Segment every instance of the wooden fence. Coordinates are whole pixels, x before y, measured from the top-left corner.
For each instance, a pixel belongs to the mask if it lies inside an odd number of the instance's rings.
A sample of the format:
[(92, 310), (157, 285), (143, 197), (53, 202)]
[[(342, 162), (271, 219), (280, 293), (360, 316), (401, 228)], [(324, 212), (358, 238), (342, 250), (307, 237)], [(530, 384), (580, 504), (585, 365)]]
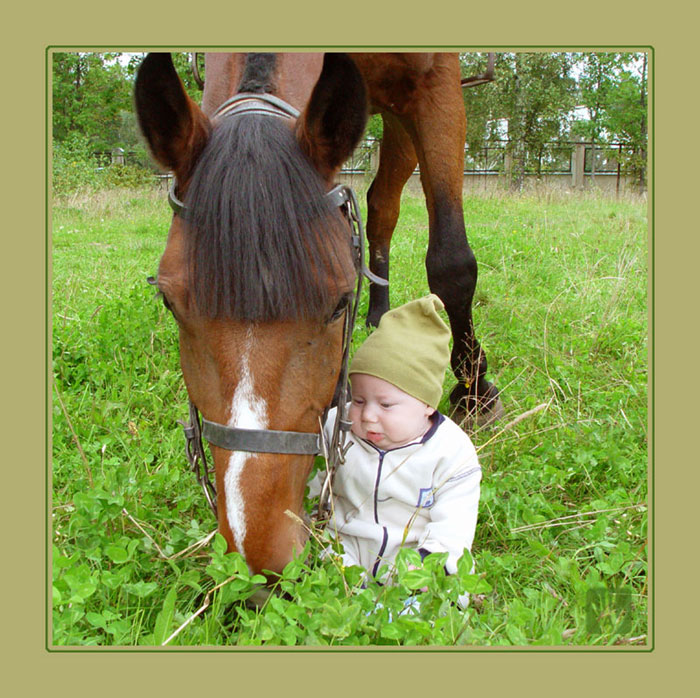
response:
[[(541, 184), (567, 189), (584, 189), (593, 187), (620, 192), (638, 186), (638, 174), (631, 173), (625, 165), (634, 155), (630, 148), (618, 143), (604, 146), (578, 142), (547, 143), (536, 152), (526, 151), (521, 159), (524, 165), (520, 174), (521, 185), (525, 187)], [(510, 186), (514, 178), (514, 159), (506, 141), (496, 141), (476, 150), (465, 148), (464, 159), (464, 190), (480, 189)], [(354, 185), (371, 180), (378, 167), (379, 143), (377, 139), (368, 138), (361, 143), (341, 170), (341, 179)], [(129, 164), (135, 161), (136, 153), (118, 148), (110, 152), (94, 153), (100, 166), (104, 167), (113, 164)], [(410, 189), (420, 191), (420, 172), (417, 166), (406, 186)], [(168, 186), (170, 175), (155, 175)]]
[[(618, 143), (603, 146), (577, 142), (558, 142), (545, 144), (536, 154), (528, 150), (524, 154), (524, 165), (522, 176), (525, 186), (541, 183), (567, 188), (579, 189), (596, 187), (620, 191), (632, 187), (638, 177), (624, 165), (635, 155), (630, 148)], [(507, 186), (513, 179), (515, 165), (506, 141), (497, 141), (476, 150), (465, 147), (463, 172), (465, 190), (497, 186)], [(356, 181), (358, 176), (370, 178), (376, 171), (378, 164), (379, 142), (375, 139), (366, 139), (358, 147), (353, 155), (343, 166), (342, 173), (344, 177)], [(420, 189), (420, 172), (417, 166), (407, 186)]]

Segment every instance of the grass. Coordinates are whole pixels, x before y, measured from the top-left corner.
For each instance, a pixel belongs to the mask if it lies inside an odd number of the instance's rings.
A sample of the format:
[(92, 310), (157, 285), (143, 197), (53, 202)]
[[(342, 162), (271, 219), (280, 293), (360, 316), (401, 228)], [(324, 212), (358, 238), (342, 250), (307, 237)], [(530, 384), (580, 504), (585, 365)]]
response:
[[(489, 377), (501, 388), (506, 414), (497, 426), (473, 434), (484, 472), (479, 522), (473, 550), (475, 574), (464, 564), (458, 579), (443, 576), (438, 555), (418, 571), (409, 571), (410, 555), (399, 563), (399, 586), (358, 588), (356, 569), (339, 570), (331, 559), (320, 561), (317, 552), (327, 543), (321, 531), (311, 538), (307, 557), (290, 563), (278, 586), (283, 592), (255, 610), (244, 605), (256, 586), (238, 555), (226, 555), (203, 496), (185, 465), (182, 436), (176, 421), (186, 416), (186, 394), (179, 370), (176, 327), (144, 279), (156, 271), (170, 219), (164, 190), (127, 190), (61, 197), (54, 207), (52, 236), (53, 332), (52, 479), (53, 616), (49, 642), (55, 646), (264, 645), (324, 646), (328, 645), (593, 646), (645, 647), (651, 644), (647, 595), (647, 363), (647, 226), (645, 201), (586, 194), (471, 195), (463, 200), (468, 237), (480, 264), (474, 315), (477, 333), (489, 360)], [(424, 201), (406, 195), (392, 249), (392, 306), (429, 292), (423, 266), (428, 233)], [(398, 615), (406, 597), (428, 580), (419, 615)], [(473, 592), (469, 611), (460, 613), (452, 603), (458, 580)], [(359, 326), (353, 343), (359, 346), (367, 331)], [(445, 382), (443, 410), (454, 379)], [(360, 312), (366, 312), (366, 289)]]

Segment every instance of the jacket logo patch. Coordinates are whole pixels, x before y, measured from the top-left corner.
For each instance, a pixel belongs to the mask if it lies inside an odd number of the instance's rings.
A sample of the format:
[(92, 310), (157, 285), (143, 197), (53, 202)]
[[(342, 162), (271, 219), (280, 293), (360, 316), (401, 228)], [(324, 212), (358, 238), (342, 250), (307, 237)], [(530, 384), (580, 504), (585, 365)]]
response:
[(417, 506), (420, 508), (428, 508), (432, 506), (434, 502), (433, 492), (433, 488), (421, 488), (419, 492), (419, 497)]

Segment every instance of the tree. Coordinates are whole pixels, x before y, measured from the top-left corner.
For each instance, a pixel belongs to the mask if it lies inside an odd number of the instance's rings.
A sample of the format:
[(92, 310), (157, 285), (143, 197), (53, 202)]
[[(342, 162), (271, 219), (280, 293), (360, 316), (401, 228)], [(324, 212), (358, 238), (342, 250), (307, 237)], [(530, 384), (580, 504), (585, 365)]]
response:
[[(551, 144), (562, 143), (562, 153), (572, 137), (596, 144), (620, 143), (626, 148), (622, 153), (622, 165), (644, 186), (647, 149), (647, 55), (640, 53), (497, 53), (493, 82), (463, 91), (467, 117), (466, 145), (472, 154), (506, 139), (504, 169), (509, 185), (516, 189), (521, 187), (525, 171), (541, 173), (549, 159), (557, 155)], [(486, 66), (486, 54), (467, 53), (460, 56), (463, 75), (482, 73)], [(583, 119), (573, 107), (582, 107), (585, 112)]]
[[(93, 151), (110, 151), (118, 147), (135, 154), (141, 165), (150, 166), (150, 161), (141, 138), (133, 108), (133, 85), (136, 73), (145, 54), (63, 52), (53, 54), (53, 139), (57, 145), (70, 138), (72, 151), (78, 137), (89, 144)], [(188, 91), (195, 101), (201, 102), (201, 90), (196, 84), (191, 70), (188, 53), (174, 53), (173, 57), (175, 65)]]
[[(568, 135), (569, 115), (575, 103), (575, 82), (571, 75), (571, 53), (499, 53), (496, 57), (493, 83), (476, 88), (465, 90), (465, 104), (471, 126), (468, 126), (467, 141), (472, 148), (478, 143), (506, 136), (506, 175), (512, 188), (521, 189), (525, 171), (529, 169), (541, 174), (546, 145)], [(473, 70), (473, 61), (468, 54), (463, 57), (463, 65)], [(504, 133), (499, 130), (498, 122), (506, 124)]]
[(59, 143), (71, 133), (78, 133), (86, 136), (97, 150), (108, 149), (117, 144), (119, 128), (122, 122), (121, 112), (131, 110), (131, 81), (124, 66), (118, 60), (119, 54), (113, 53), (65, 53), (53, 54), (53, 139)]
[(585, 108), (589, 118), (575, 122), (574, 133), (594, 144), (607, 144), (618, 143), (627, 148), (616, 153), (622, 165), (632, 174), (640, 187), (645, 187), (648, 128), (647, 124), (648, 66), (647, 53), (587, 53), (576, 55), (576, 65), (579, 72), (579, 104)]

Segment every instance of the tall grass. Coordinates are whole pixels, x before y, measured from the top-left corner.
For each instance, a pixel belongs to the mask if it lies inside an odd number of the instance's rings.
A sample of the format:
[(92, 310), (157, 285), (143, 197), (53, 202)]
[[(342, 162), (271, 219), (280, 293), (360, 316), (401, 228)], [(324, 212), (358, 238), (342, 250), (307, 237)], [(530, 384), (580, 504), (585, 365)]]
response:
[[(357, 569), (340, 569), (332, 558), (320, 561), (318, 553), (328, 534), (315, 530), (305, 558), (291, 563), (278, 585), (283, 592), (256, 609), (244, 605), (257, 586), (238, 556), (225, 554), (203, 496), (185, 467), (182, 436), (175, 421), (186, 415), (186, 394), (179, 370), (176, 328), (144, 280), (156, 271), (170, 218), (162, 190), (129, 189), (114, 193), (64, 195), (54, 208), (52, 237), (53, 301), (53, 617), (51, 642), (55, 645), (340, 645), (387, 644), (576, 646), (603, 645), (647, 646), (650, 642), (647, 597), (647, 207), (642, 199), (545, 192), (519, 196), (473, 194), (463, 200), (468, 237), (480, 264), (474, 312), (477, 334), (489, 359), (489, 377), (500, 387), (506, 413), (499, 424), (473, 433), (484, 472), (479, 523), (473, 550), (475, 575), (465, 563), (458, 578), (445, 578), (438, 558), (413, 574), (402, 559), (398, 586), (360, 588)], [(394, 306), (429, 292), (423, 264), (429, 231), (423, 199), (405, 195), (392, 249), (390, 298)], [(419, 614), (398, 615), (406, 598), (428, 579)], [(458, 582), (472, 591), (472, 603), (465, 613), (452, 604)], [(353, 345), (358, 346), (367, 330), (357, 327)], [(454, 378), (445, 383), (443, 410)], [(360, 312), (366, 312), (366, 290)]]

